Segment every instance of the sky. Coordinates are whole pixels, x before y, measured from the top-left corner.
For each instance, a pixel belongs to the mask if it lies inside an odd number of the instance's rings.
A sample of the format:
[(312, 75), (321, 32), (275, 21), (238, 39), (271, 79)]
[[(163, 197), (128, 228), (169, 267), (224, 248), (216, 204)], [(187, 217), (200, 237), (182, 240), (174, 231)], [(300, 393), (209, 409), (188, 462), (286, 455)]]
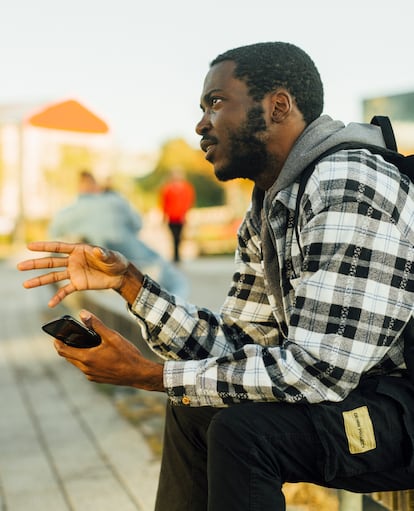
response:
[(0, 106), (9, 103), (52, 103), (74, 98), (109, 123), (115, 143), (128, 150), (151, 152), (171, 138), (182, 137), (197, 148), (199, 139), (193, 130), (201, 115), (199, 104), (203, 82), (211, 60), (223, 51), (237, 46), (264, 41), (286, 41), (300, 46), (312, 57), (321, 74), (325, 91), (325, 113), (346, 123), (362, 120), (362, 100), (366, 98), (414, 91), (413, 36), (414, 2), (410, 0), (348, 0), (340, 2), (336, 0), (203, 0), (74, 0), (63, 2), (52, 0), (14, 0), (2, 3), (0, 10)]

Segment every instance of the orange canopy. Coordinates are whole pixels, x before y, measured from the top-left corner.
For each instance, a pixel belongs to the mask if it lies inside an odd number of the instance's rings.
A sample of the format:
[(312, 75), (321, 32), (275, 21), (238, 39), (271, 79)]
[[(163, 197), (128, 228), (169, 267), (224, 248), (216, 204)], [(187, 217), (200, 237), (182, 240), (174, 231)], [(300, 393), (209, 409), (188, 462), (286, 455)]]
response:
[(104, 133), (108, 132), (109, 128), (105, 122), (83, 106), (78, 102), (74, 100), (68, 100), (47, 107), (41, 111), (29, 117), (28, 121), (31, 125), (39, 127), (60, 130), (88, 133)]

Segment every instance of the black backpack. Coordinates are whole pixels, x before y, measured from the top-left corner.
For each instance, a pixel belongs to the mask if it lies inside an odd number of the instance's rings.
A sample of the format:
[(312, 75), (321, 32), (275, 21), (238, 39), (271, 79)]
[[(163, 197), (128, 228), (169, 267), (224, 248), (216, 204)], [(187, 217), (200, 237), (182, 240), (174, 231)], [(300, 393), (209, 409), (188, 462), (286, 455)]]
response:
[[(294, 226), (300, 251), (303, 254), (299, 241), (299, 233), (298, 222), (300, 202), (304, 192), (307, 183), (316, 165), (320, 160), (329, 155), (344, 149), (367, 149), (375, 154), (380, 154), (387, 161), (395, 165), (401, 173), (407, 176), (414, 183), (414, 154), (406, 156), (398, 152), (397, 145), (393, 129), (389, 118), (385, 116), (374, 116), (371, 121), (372, 124), (380, 127), (386, 146), (386, 148), (380, 146), (350, 142), (341, 143), (331, 148), (323, 153), (306, 168), (301, 174), (299, 187), (294, 216)], [(414, 319), (412, 316), (404, 329), (403, 333), (404, 339), (404, 357), (410, 379), (414, 382)]]

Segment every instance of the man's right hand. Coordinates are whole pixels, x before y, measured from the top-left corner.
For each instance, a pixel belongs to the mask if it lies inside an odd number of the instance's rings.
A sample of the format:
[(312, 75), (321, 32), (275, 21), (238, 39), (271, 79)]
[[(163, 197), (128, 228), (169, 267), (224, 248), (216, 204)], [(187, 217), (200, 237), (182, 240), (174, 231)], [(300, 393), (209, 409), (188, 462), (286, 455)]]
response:
[(113, 289), (118, 292), (131, 304), (142, 285), (143, 276), (121, 253), (85, 244), (50, 241), (29, 242), (28, 247), (31, 251), (44, 252), (63, 255), (57, 256), (51, 255), (34, 259), (29, 259), (21, 262), (16, 266), (21, 271), (45, 269), (57, 269), (25, 281), (23, 285), (27, 288), (32, 288), (68, 280), (66, 284), (62, 285), (48, 303), (49, 307), (55, 307), (67, 296), (75, 291), (107, 289)]

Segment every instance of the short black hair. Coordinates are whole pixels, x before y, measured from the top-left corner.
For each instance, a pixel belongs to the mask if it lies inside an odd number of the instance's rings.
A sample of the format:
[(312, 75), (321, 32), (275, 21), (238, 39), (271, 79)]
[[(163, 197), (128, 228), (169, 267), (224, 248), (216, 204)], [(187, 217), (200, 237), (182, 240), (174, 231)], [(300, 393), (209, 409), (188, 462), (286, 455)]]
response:
[(298, 47), (290, 43), (282, 42), (262, 42), (231, 49), (219, 55), (211, 62), (210, 67), (227, 60), (234, 61), (236, 65), (234, 73), (235, 78), (243, 80), (249, 88), (250, 95), (254, 100), (259, 101), (268, 93), (280, 86), (286, 88), (293, 97), (307, 125), (321, 115), (323, 108), (323, 86), (319, 72), (309, 55)]

